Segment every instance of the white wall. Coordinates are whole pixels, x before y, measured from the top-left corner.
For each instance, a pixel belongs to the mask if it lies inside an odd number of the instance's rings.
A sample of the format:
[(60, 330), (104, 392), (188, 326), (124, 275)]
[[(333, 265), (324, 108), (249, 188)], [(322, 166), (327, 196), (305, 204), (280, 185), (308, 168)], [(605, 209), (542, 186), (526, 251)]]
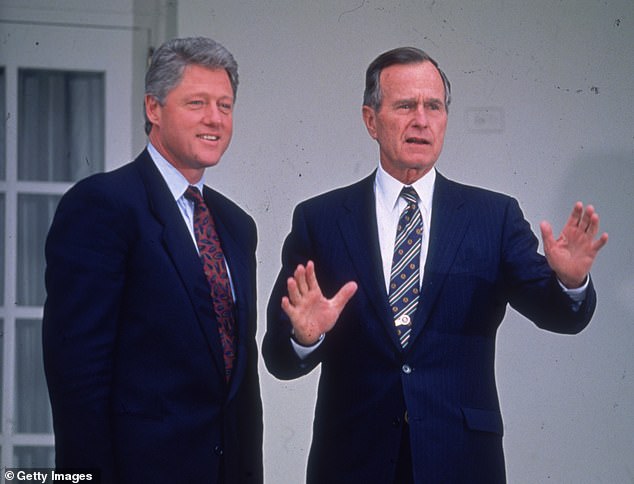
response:
[[(271, 0), (181, 0), (178, 7), (178, 35), (208, 35), (228, 46), (239, 62), (241, 79), (232, 145), (218, 168), (208, 171), (207, 182), (239, 201), (256, 219), (260, 232), (259, 261), (260, 338), (264, 331), (266, 302), (279, 267), (280, 248), (295, 204), (307, 197), (359, 179), (376, 167), (378, 150), (363, 128), (360, 113), (365, 68), (377, 54), (399, 45), (418, 45), (437, 59), (452, 81), (454, 97), (445, 147), (438, 166), (444, 174), (465, 182), (485, 186), (516, 196), (534, 227), (545, 217), (561, 228), (575, 199), (595, 203), (611, 239), (592, 272), (599, 294), (599, 303), (593, 323), (583, 334), (571, 338), (542, 332), (510, 310), (499, 334), (497, 373), (505, 423), (505, 443), (509, 483), (556, 483), (634, 482), (634, 298), (632, 209), (634, 205), (634, 7), (632, 0), (482, 1), (348, 0), (293, 1)], [(278, 382), (262, 370), (266, 433), (265, 452), (267, 483), (302, 483), (310, 438), (317, 374), (292, 382)]]

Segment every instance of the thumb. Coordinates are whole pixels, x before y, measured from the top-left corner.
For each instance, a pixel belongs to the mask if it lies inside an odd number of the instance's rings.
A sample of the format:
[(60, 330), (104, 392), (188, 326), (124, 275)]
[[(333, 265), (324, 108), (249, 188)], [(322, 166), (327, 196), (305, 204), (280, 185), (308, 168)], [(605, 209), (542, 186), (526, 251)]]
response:
[(342, 286), (332, 299), (332, 302), (339, 312), (341, 312), (345, 306), (354, 295), (356, 293), (358, 286), (356, 282), (351, 281)]
[(540, 224), (540, 228), (543, 242), (544, 246), (544, 250), (548, 250), (554, 241), (553, 231), (552, 230), (552, 226), (546, 221), (542, 221)]

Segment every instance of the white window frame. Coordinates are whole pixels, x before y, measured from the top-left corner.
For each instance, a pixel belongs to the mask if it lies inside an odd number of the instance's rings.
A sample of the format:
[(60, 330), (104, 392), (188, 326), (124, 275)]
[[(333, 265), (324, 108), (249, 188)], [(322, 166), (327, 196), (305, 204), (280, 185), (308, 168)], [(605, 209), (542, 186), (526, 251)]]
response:
[(16, 398), (16, 351), (17, 321), (24, 319), (42, 320), (42, 306), (29, 307), (16, 305), (17, 263), (18, 195), (26, 194), (62, 195), (74, 182), (18, 181), (17, 153), (18, 71), (22, 68), (105, 72), (105, 169), (109, 170), (130, 160), (141, 147), (145, 139), (143, 132), (142, 95), (144, 64), (151, 38), (148, 30), (126, 25), (83, 25), (71, 23), (0, 19), (0, 39), (5, 41), (0, 58), (0, 66), (5, 70), (6, 114), (6, 160), (5, 177), (0, 182), (0, 192), (5, 196), (5, 246), (3, 255), (5, 260), (4, 287), (4, 303), (0, 308), (0, 318), (3, 322), (2, 404), (2, 421), (0, 427), (0, 467), (14, 466), (14, 447), (54, 447), (54, 434), (21, 434), (15, 432)]

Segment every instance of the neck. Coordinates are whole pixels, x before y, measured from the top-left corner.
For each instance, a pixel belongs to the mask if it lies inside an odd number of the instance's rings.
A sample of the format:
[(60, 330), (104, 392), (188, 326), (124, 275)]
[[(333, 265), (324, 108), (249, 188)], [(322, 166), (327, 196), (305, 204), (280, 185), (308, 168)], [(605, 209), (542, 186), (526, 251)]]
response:
[(157, 152), (188, 181), (189, 184), (194, 185), (202, 179), (204, 175), (205, 168), (191, 167), (184, 163), (180, 163), (178, 159), (171, 155), (169, 151), (164, 148), (160, 141), (156, 136), (152, 136), (152, 131), (148, 138), (149, 141)]
[(411, 185), (420, 179), (428, 173), (434, 167), (418, 168), (409, 168), (402, 170), (391, 170), (385, 169), (385, 165), (384, 167), (385, 171), (394, 178), (405, 185)]

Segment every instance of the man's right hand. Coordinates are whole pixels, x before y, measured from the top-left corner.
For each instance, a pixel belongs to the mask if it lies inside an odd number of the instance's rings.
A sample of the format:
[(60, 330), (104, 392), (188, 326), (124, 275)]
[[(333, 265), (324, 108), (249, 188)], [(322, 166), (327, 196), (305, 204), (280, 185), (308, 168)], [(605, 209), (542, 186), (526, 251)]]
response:
[(345, 306), (355, 293), (358, 287), (356, 282), (351, 281), (347, 283), (330, 299), (325, 298), (316, 279), (314, 264), (312, 261), (308, 261), (306, 266), (298, 265), (293, 275), (287, 281), (288, 296), (283, 297), (281, 307), (290, 319), (293, 327), (295, 340), (302, 345), (310, 346), (316, 343), (322, 334), (326, 333), (333, 328)]

